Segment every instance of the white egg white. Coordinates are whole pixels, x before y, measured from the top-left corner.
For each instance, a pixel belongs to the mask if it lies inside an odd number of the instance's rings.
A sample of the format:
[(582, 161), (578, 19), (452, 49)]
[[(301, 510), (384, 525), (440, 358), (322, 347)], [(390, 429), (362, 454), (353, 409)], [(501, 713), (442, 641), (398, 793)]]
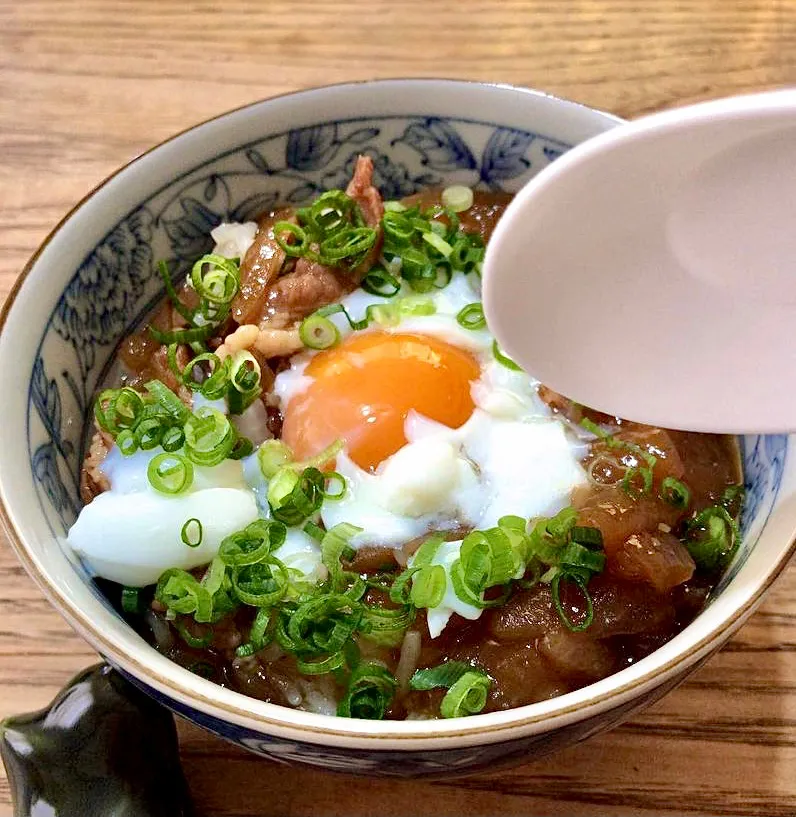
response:
[[(175, 566), (188, 570), (208, 563), (216, 554), (223, 538), (243, 528), (259, 516), (254, 494), (244, 480), (242, 464), (228, 459), (213, 468), (195, 467), (193, 485), (187, 492), (173, 497), (160, 493), (150, 486), (146, 471), (149, 461), (161, 448), (124, 457), (114, 446), (103, 465), (103, 471), (111, 483), (111, 490), (104, 492), (83, 508), (68, 534), (67, 541), (96, 575), (129, 586), (144, 586), (155, 583), (164, 570)], [(186, 520), (199, 519), (202, 525), (202, 541), (198, 547), (190, 547), (181, 540), (181, 532)]]

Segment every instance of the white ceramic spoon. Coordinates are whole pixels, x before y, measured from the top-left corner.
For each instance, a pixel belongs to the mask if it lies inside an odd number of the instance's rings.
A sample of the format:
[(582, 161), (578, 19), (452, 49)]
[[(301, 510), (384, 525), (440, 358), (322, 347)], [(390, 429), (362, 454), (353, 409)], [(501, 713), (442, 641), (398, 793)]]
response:
[(578, 402), (620, 416), (665, 427), (718, 432), (772, 432), (796, 430), (796, 89), (719, 100), (664, 112), (620, 126), (577, 147), (540, 172), (512, 201), (490, 241), (483, 270), (485, 312), (490, 327), (506, 353), (541, 381)]

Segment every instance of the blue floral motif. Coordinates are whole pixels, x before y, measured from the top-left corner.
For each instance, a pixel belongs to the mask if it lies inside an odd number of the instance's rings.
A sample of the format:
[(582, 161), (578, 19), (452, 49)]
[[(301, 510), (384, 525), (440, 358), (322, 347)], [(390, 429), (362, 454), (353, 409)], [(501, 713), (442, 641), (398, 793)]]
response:
[(369, 155), (374, 161), (374, 183), (381, 193), (384, 199), (396, 199), (411, 195), (426, 187), (440, 184), (441, 178), (430, 173), (412, 177), (404, 164), (393, 162), (389, 156), (372, 148), (352, 152), (343, 166), (323, 176), (323, 187), (327, 189), (338, 188), (344, 190), (352, 176), (357, 157), (363, 154)]
[(501, 183), (521, 175), (530, 168), (531, 162), (526, 157), (526, 153), (536, 137), (534, 134), (507, 128), (497, 128), (490, 138), (484, 150), (481, 165), (481, 180), (493, 187), (500, 187)]
[(31, 399), (53, 444), (59, 451), (64, 458), (68, 459), (74, 454), (75, 447), (70, 440), (62, 440), (61, 434), (62, 422), (62, 413), (60, 392), (55, 381), (47, 377), (42, 359), (38, 357), (34, 365), (31, 383)]
[(337, 137), (338, 129), (336, 122), (291, 131), (288, 137), (286, 149), (286, 161), (288, 166), (300, 171), (315, 170), (325, 167), (333, 160), (337, 153), (340, 143)]
[(138, 306), (137, 302), (146, 282), (153, 275), (151, 242), (152, 236), (152, 218), (147, 208), (141, 208), (119, 224), (94, 251), (79, 269), (59, 300), (52, 318), (53, 329), (75, 348), (79, 365), (79, 377), (72, 377), (71, 381), (78, 389), (76, 396), (84, 409), (87, 405), (86, 382), (89, 371), (95, 366), (97, 348), (118, 341), (120, 335)]
[(469, 170), (477, 168), (476, 159), (467, 144), (454, 127), (443, 119), (429, 117), (419, 122), (414, 122), (408, 126), (400, 138), (393, 140), (391, 146), (401, 143), (407, 144), (422, 156), (421, 163), (435, 170), (446, 171), (462, 168)]
[(163, 224), (170, 241), (174, 258), (186, 265), (206, 253), (213, 247), (210, 233), (223, 219), (223, 214), (212, 209), (205, 203), (190, 196), (180, 198), (181, 215), (175, 218), (163, 220)]
[(256, 221), (258, 217), (274, 208), (279, 202), (278, 194), (271, 192), (258, 193), (248, 197), (242, 201), (233, 209), (229, 213), (230, 220), (238, 222)]
[(78, 504), (73, 494), (67, 487), (59, 471), (56, 446), (51, 443), (45, 443), (38, 447), (33, 455), (31, 462), (34, 477), (45, 493), (52, 507), (61, 519), (64, 529), (68, 528), (69, 520), (74, 518), (78, 510)]
[(379, 128), (369, 127), (359, 128), (340, 138), (340, 129), (337, 123), (325, 123), (325, 124), (294, 130), (289, 133), (286, 148), (286, 162), (288, 167), (300, 171), (317, 171), (326, 167), (333, 161), (341, 147), (346, 143), (354, 145), (365, 145), (379, 135)]

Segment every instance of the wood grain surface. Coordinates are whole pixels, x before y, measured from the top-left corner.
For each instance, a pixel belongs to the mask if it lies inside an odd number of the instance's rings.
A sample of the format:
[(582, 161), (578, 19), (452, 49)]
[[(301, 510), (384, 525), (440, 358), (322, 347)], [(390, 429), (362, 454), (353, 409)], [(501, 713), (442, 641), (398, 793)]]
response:
[[(225, 110), (287, 90), (343, 80), (395, 76), (443, 76), (506, 82), (539, 88), (627, 116), (732, 93), (796, 83), (796, 2), (790, 0), (265, 0), (0, 0), (0, 301), (28, 258), (62, 214), (112, 170), (170, 134)], [(269, 764), (190, 727), (180, 726), (184, 764), (200, 814), (221, 817), (285, 815), (796, 815), (796, 571), (789, 571), (740, 634), (687, 683), (633, 722), (551, 758), (503, 773), (444, 783), (368, 781)], [(96, 657), (47, 604), (2, 541), (0, 545), (0, 717), (43, 706), (70, 677)], [(8, 782), (0, 774), (0, 817), (12, 815)]]

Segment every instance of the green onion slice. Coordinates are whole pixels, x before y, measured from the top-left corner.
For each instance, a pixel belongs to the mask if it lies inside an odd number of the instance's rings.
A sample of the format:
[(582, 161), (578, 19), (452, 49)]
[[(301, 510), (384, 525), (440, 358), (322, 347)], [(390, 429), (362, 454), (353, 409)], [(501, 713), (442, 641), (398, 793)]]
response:
[[(300, 257), (306, 255), (310, 248), (310, 239), (304, 229), (298, 225), (287, 221), (279, 221), (274, 224), (273, 229), (274, 239), (286, 255), (290, 257)], [(295, 239), (291, 242), (289, 239)], [(282, 237), (286, 234), (287, 237)]]
[(350, 544), (352, 538), (363, 530), (363, 529), (348, 523), (339, 523), (328, 530), (324, 535), (321, 541), (321, 559), (329, 574), (329, 583), (335, 592), (342, 592), (353, 575), (343, 569), (342, 559), (349, 559), (353, 557), (354, 551)]
[(392, 702), (397, 686), (397, 682), (393, 675), (382, 665), (376, 662), (363, 662), (356, 667), (351, 674), (346, 692), (337, 709), (338, 716), (343, 717), (377, 720), (384, 718)]
[(316, 312), (303, 320), (299, 329), (299, 337), (305, 346), (312, 349), (321, 350), (335, 346), (340, 340), (340, 332), (332, 321)]
[(375, 229), (368, 227), (350, 227), (337, 232), (322, 241), (319, 248), (319, 258), (323, 264), (336, 265), (343, 261), (353, 261), (360, 257), (376, 243), (378, 234)]
[(209, 591), (204, 587), (188, 572), (177, 568), (172, 568), (165, 571), (160, 577), (155, 590), (155, 598), (169, 610), (179, 614), (193, 614), (196, 622), (205, 623), (212, 621), (213, 605), (213, 598)]
[(122, 588), (121, 599), (122, 610), (126, 613), (131, 614), (142, 614), (145, 610), (145, 606), (142, 599), (142, 593), (141, 588), (135, 587), (128, 587), (126, 586)]
[(233, 260), (214, 254), (207, 254), (194, 263), (190, 276), (191, 283), (200, 298), (212, 304), (223, 305), (230, 304), (238, 291), (240, 283), (240, 274), (238, 266)]
[(406, 631), (414, 620), (415, 614), (414, 608), (408, 604), (397, 608), (386, 608), (367, 604), (363, 606), (361, 622), (359, 626), (359, 633), (367, 640), (384, 647), (399, 647)]
[(686, 509), (690, 503), (691, 493), (686, 484), (679, 480), (671, 476), (667, 476), (662, 480), (659, 493), (661, 499), (679, 509)]
[(158, 491), (162, 493), (175, 495), (186, 491), (191, 485), (193, 481), (193, 467), (190, 461), (183, 456), (177, 453), (164, 452), (153, 457), (148, 466), (147, 473), (150, 484)]
[(447, 584), (446, 572), (442, 565), (428, 565), (419, 569), (412, 579), (412, 586), (409, 598), (412, 605), (419, 608), (433, 608), (438, 606), (442, 601), (445, 595)]
[(374, 267), (365, 277), (360, 285), (362, 289), (370, 294), (390, 298), (398, 294), (401, 288), (400, 281), (382, 267)]
[(486, 705), (491, 684), (490, 678), (483, 672), (471, 670), (460, 677), (450, 688), (444, 697), (440, 705), (440, 714), (445, 718), (452, 718), (473, 715), (482, 711)]
[(493, 340), (492, 350), (495, 360), (508, 369), (512, 371), (522, 371), (521, 367), (501, 351), (496, 340)]
[(227, 417), (219, 411), (209, 406), (202, 406), (188, 418), (184, 428), (185, 439), (184, 448), (185, 453), (195, 464), (208, 467), (217, 465), (229, 456), (236, 442), (236, 434), (233, 427)]
[(473, 670), (473, 666), (467, 662), (451, 660), (434, 667), (416, 670), (409, 682), (410, 689), (424, 691), (440, 688), (448, 689), (467, 673)]
[(472, 207), (474, 200), (474, 194), (471, 188), (461, 185), (454, 185), (446, 188), (442, 191), (441, 198), (443, 205), (451, 210), (455, 213), (463, 212)]
[(486, 320), (484, 316), (483, 305), (479, 302), (474, 302), (463, 307), (457, 315), (457, 321), (463, 328), (474, 331), (486, 328)]
[[(586, 630), (591, 624), (593, 620), (593, 609), (592, 600), (587, 588), (587, 580), (578, 570), (557, 570), (550, 583), (552, 600), (555, 608), (561, 620), (570, 631), (579, 632)], [(583, 615), (579, 622), (573, 621), (565, 610), (560, 597), (560, 585), (562, 581), (567, 581), (577, 585), (583, 598), (585, 607)]]
[(184, 524), (181, 530), (181, 540), (187, 546), (195, 548), (201, 545), (203, 537), (203, 526), (199, 519), (194, 517), (187, 520)]
[(219, 547), (218, 557), (226, 565), (232, 567), (239, 567), (255, 564), (264, 560), (284, 543), (287, 533), (285, 525), (275, 520), (267, 520), (259, 519), (252, 523), (242, 530), (234, 533), (224, 538)]
[(232, 588), (237, 598), (245, 604), (258, 607), (271, 607), (282, 599), (286, 594), (289, 584), (289, 576), (287, 568), (279, 559), (269, 555), (256, 563), (233, 568), (231, 576)]
[(734, 519), (722, 505), (706, 508), (689, 521), (685, 544), (697, 566), (703, 570), (714, 571), (721, 569), (730, 561), (740, 540), (738, 525)]
[(290, 448), (280, 440), (272, 439), (263, 442), (258, 450), (258, 462), (261, 471), (264, 477), (270, 480), (279, 471), (281, 467), (291, 462), (293, 458), (293, 454)]

